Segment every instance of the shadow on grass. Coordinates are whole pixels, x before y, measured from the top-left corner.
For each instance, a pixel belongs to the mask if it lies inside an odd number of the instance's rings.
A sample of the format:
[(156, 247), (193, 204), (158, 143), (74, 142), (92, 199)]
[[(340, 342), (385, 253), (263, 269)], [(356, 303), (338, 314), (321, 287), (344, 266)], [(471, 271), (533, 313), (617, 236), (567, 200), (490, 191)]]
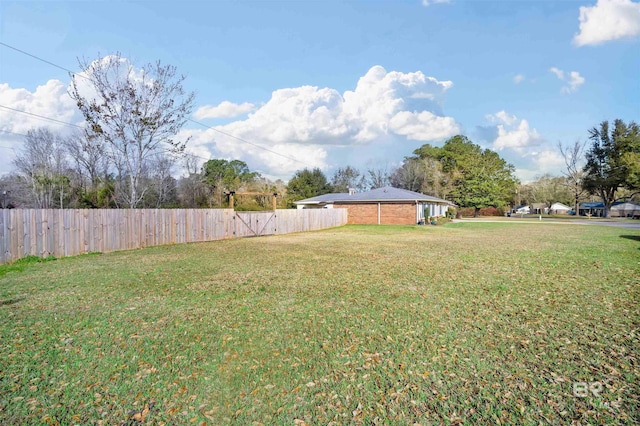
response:
[[(620, 235), (620, 238), (623, 238), (640, 242), (640, 236), (638, 235)], [(637, 249), (640, 250), (640, 247)]]
[(13, 298), (4, 300), (0, 299), (0, 306), (8, 305), (12, 305), (20, 302), (23, 300), (27, 299), (26, 298), (25, 296), (20, 296)]

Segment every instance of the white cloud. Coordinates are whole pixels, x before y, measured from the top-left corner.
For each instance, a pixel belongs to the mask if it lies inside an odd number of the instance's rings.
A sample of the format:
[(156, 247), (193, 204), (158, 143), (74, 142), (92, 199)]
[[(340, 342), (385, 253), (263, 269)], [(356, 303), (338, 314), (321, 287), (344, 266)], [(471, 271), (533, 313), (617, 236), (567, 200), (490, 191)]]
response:
[[(454, 119), (443, 114), (441, 104), (447, 90), (453, 86), (452, 82), (428, 76), (419, 71), (406, 73), (394, 71), (387, 72), (382, 66), (374, 66), (359, 78), (353, 89), (342, 93), (332, 88), (305, 86), (275, 90), (268, 101), (259, 107), (246, 103), (223, 102), (219, 105), (201, 108), (199, 118), (227, 115), (234, 111), (254, 109), (247, 117), (216, 127), (216, 130), (244, 139), (247, 143), (210, 129), (183, 129), (178, 138), (193, 136), (187, 150), (203, 159), (214, 158), (240, 159), (265, 175), (287, 179), (294, 171), (306, 167), (319, 167), (326, 170), (345, 161), (349, 154), (355, 162), (382, 157), (390, 161), (396, 153), (398, 158), (415, 148), (418, 142), (430, 141), (437, 142), (462, 132), (460, 126)], [(68, 84), (52, 79), (32, 93), (24, 89), (12, 89), (6, 84), (0, 85), (0, 104), (32, 112), (64, 121), (81, 124), (82, 120), (74, 103), (67, 93)], [(65, 128), (45, 121), (0, 109), (0, 129), (23, 134), (32, 127), (41, 125)], [(21, 139), (0, 134), (0, 146), (13, 147)], [(125, 59), (125, 70), (130, 64)]]
[(450, 3), (451, 0), (422, 0), (422, 5), (424, 6), (428, 6), (434, 4), (439, 4)]
[(478, 127), (479, 134), (491, 143), (491, 148), (496, 151), (500, 151), (500, 155), (515, 167), (516, 176), (524, 183), (534, 180), (538, 176), (547, 173), (558, 176), (564, 165), (563, 159), (557, 149), (548, 143), (536, 129), (531, 127), (527, 119), (522, 119), (503, 110), (486, 116), (487, 120), (496, 126)]
[(201, 131), (195, 134), (191, 146), (203, 155), (207, 149), (214, 157), (242, 159), (255, 168), (259, 164), (265, 175), (289, 178), (293, 172), (306, 166), (328, 168), (345, 152), (343, 148), (367, 145), (371, 146), (366, 155), (373, 155), (391, 144), (396, 145), (408, 141), (438, 141), (460, 133), (460, 127), (453, 118), (444, 116), (440, 112), (440, 102), (446, 91), (454, 85), (449, 81), (440, 81), (421, 72), (404, 73), (395, 71), (387, 72), (382, 66), (374, 66), (358, 80), (355, 89), (341, 93), (332, 88), (322, 88), (307, 86), (280, 89), (273, 92), (270, 99), (246, 118), (216, 127), (216, 129), (301, 161), (295, 161), (264, 150), (214, 131)]
[[(74, 102), (67, 94), (67, 85), (58, 80), (49, 80), (43, 85), (38, 86), (33, 92), (23, 88), (12, 88), (6, 83), (0, 84), (0, 105), (33, 114), (54, 119), (66, 123), (81, 124), (82, 120)], [(72, 131), (73, 127), (4, 108), (0, 108), (0, 172), (5, 173), (12, 169), (11, 162), (16, 151), (20, 149), (26, 133), (31, 129), (39, 127), (45, 127), (63, 134)]]
[(550, 72), (554, 73), (560, 81), (566, 81), (567, 84), (561, 88), (561, 93), (572, 93), (578, 90), (581, 85), (585, 83), (585, 78), (580, 75), (578, 71), (572, 71), (565, 74), (565, 72), (555, 67), (550, 68)]
[(513, 77), (514, 84), (518, 84), (525, 80), (525, 76), (522, 74), (518, 74)]
[(609, 41), (623, 38), (634, 37), (640, 35), (640, 3), (629, 0), (598, 0), (596, 6), (582, 6), (579, 10), (579, 23), (580, 32), (574, 36), (573, 42), (578, 46), (595, 45)]
[(209, 158), (239, 159), (248, 163), (252, 169), (261, 172), (264, 176), (275, 179), (279, 178), (287, 179), (297, 170), (307, 167), (313, 168), (317, 167), (326, 170), (328, 166), (327, 159), (328, 153), (325, 147), (318, 145), (303, 145), (294, 143), (260, 144), (261, 148), (254, 142), (247, 143), (220, 133), (212, 129), (204, 131), (189, 129), (185, 129), (180, 133), (180, 137), (192, 136), (186, 152), (196, 155), (204, 160)]
[(556, 75), (558, 79), (563, 80), (564, 80), (564, 72), (561, 70), (555, 67), (551, 67), (553, 68), (550, 68), (550, 71)]
[[(44, 85), (38, 86), (34, 92), (21, 88), (14, 89), (7, 84), (0, 84), (0, 105), (64, 122), (79, 124), (81, 120), (75, 104), (67, 93), (67, 85), (58, 80), (49, 80)], [(0, 129), (11, 132), (24, 133), (35, 127), (48, 127), (55, 130), (68, 129), (68, 126), (39, 118), (34, 116), (9, 110), (4, 108), (0, 108)]]
[(508, 114), (506, 111), (502, 110), (494, 114), (489, 114), (485, 116), (490, 121), (496, 123), (500, 123), (510, 125), (514, 124), (517, 120), (517, 116)]
[(571, 93), (577, 91), (578, 87), (584, 84), (585, 80), (577, 71), (572, 71), (569, 73), (568, 86), (563, 86), (562, 91), (565, 93)]
[(241, 104), (238, 104), (227, 101), (223, 101), (217, 106), (206, 105), (199, 108), (194, 112), (194, 116), (196, 119), (219, 118), (231, 118), (246, 114), (255, 110), (255, 105), (251, 103), (245, 102)]
[(564, 161), (558, 150), (549, 146), (545, 146), (538, 150), (527, 153), (527, 155), (521, 157), (519, 162), (524, 165), (520, 167), (516, 166), (516, 176), (524, 183), (533, 181), (540, 176), (548, 173), (552, 175), (558, 176), (565, 165)]
[(430, 141), (440, 139), (444, 139), (451, 136), (455, 133), (459, 133), (459, 129), (454, 119), (450, 117), (439, 117), (428, 111), (417, 112), (401, 111), (392, 117), (389, 123), (389, 129), (399, 135), (403, 135), (412, 140), (425, 141)]
[(487, 120), (497, 123), (497, 136), (492, 142), (492, 148), (497, 151), (506, 149), (510, 149), (522, 154), (532, 147), (538, 146), (543, 142), (543, 138), (539, 134), (536, 129), (530, 128), (528, 121), (524, 119), (518, 119), (515, 115), (511, 115), (503, 111), (497, 113), (488, 115)]

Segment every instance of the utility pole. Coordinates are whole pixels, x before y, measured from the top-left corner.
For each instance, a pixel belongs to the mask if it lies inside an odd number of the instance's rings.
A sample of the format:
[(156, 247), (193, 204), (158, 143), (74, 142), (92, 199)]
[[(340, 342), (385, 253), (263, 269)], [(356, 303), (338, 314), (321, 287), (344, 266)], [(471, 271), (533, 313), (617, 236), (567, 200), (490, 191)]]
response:
[(2, 207), (3, 209), (7, 208), (8, 204), (7, 200), (11, 192), (12, 191), (3, 190), (2, 193)]

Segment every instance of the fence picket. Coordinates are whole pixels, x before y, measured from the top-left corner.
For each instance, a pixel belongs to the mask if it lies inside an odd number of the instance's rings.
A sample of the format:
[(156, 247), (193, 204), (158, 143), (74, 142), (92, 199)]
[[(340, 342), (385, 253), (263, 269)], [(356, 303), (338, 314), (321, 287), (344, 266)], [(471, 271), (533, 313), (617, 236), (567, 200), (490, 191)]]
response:
[(80, 209), (54, 210), (50, 209), (0, 209), (0, 263), (12, 262), (27, 255), (45, 257), (52, 255), (58, 257), (76, 255), (91, 252), (106, 252), (158, 245), (208, 241), (268, 234), (283, 234), (308, 231), (345, 225), (347, 221), (347, 209), (331, 209), (277, 210), (272, 216), (257, 212), (240, 213), (247, 224), (251, 224), (252, 230), (237, 217), (237, 213), (229, 209), (104, 209), (100, 210)]

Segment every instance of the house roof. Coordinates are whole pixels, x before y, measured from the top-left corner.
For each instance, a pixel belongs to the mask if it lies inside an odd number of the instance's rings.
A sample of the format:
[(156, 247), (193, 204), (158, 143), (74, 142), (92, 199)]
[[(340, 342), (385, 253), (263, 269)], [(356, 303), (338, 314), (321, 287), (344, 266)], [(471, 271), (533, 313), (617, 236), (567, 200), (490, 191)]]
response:
[(431, 203), (453, 205), (449, 201), (442, 199), (407, 190), (388, 186), (365, 192), (352, 194), (344, 193), (338, 193), (326, 194), (302, 200), (296, 201), (295, 204), (300, 205), (313, 204), (350, 203), (377, 202), (429, 202)]
[(325, 194), (318, 196), (305, 199), (293, 202), (296, 204), (317, 204), (329, 202), (333, 202), (334, 200), (349, 197), (349, 193), (328, 193), (330, 194)]
[(564, 203), (555, 202), (557, 203), (553, 203), (550, 208), (552, 210), (571, 210), (571, 207), (568, 206), (563, 204)]
[(579, 208), (582, 209), (602, 209), (604, 206), (605, 205), (601, 202), (582, 202), (584, 203), (580, 203)]
[[(585, 202), (580, 204), (580, 209), (603, 209), (605, 205), (601, 202)], [(635, 208), (640, 208), (640, 206), (628, 201), (617, 201), (612, 204), (612, 208), (621, 208), (618, 206), (624, 205), (624, 209)]]
[(617, 203), (614, 203), (613, 207), (612, 205), (612, 210), (640, 210), (640, 205), (630, 202), (621, 202)]

